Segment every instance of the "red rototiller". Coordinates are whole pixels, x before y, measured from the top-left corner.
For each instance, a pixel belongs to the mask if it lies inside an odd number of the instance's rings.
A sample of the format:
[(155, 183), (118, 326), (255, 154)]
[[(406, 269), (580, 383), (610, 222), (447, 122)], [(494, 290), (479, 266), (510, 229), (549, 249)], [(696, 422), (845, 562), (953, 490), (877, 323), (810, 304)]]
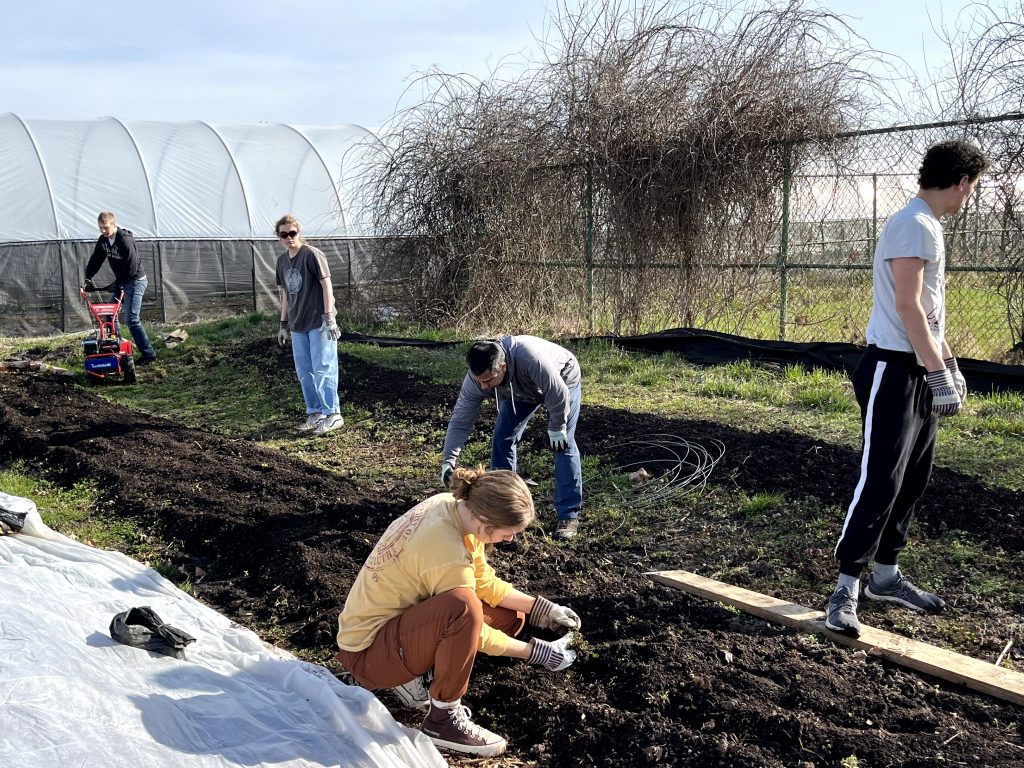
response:
[(130, 384), (136, 382), (136, 372), (133, 354), (134, 350), (132, 341), (121, 336), (117, 317), (121, 307), (124, 293), (121, 289), (116, 302), (95, 303), (90, 301), (84, 285), (80, 293), (97, 325), (83, 341), (84, 367), (88, 377), (101, 380), (118, 379)]

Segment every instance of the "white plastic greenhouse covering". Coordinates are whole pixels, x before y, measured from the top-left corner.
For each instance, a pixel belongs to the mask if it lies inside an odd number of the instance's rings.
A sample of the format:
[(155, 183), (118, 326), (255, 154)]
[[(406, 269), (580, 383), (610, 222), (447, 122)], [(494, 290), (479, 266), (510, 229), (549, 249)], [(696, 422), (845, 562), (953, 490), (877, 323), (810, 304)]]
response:
[(371, 235), (354, 211), (360, 167), (366, 152), (380, 146), (372, 133), (358, 126), (304, 127), (279, 124), (250, 126), (128, 121), (110, 117), (86, 121), (27, 120), (10, 113), (0, 116), (0, 211), (0, 242), (27, 242), (97, 238), (96, 214), (109, 209), (140, 238), (240, 238), (273, 236), (273, 224), (283, 213), (292, 212), (302, 221), (307, 237), (357, 237)]
[[(97, 216), (100, 211), (114, 211), (119, 226), (133, 231), (149, 284), (143, 306), (143, 320), (175, 322), (204, 306), (233, 311), (272, 310), (278, 302), (273, 268), (281, 248), (273, 224), (287, 212), (301, 221), (304, 236), (326, 253), (340, 307), (352, 296), (379, 245), (366, 216), (360, 213), (360, 192), (365, 171), (382, 146), (373, 133), (359, 126), (219, 125), (201, 122), (166, 123), (122, 120), (112, 117), (79, 121), (29, 120), (10, 113), (0, 115), (0, 280), (0, 332), (32, 335), (88, 328), (90, 320), (78, 294), (85, 265), (98, 237)], [(107, 282), (110, 272), (104, 266), (97, 282)]]
[[(68, 768), (72, 766), (176, 768), (443, 768), (447, 763), (424, 734), (399, 725), (370, 691), (339, 682), (330, 671), (264, 644), (258, 636), (186, 594), (157, 573), (122, 554), (90, 547), (62, 536), (45, 526), (32, 500), (0, 492), (0, 509), (25, 518), (22, 533), (0, 536), (0, 725), (0, 764), (6, 768)], [(151, 607), (161, 620), (195, 638), (180, 659), (121, 644), (111, 637), (111, 618), (132, 607)]]

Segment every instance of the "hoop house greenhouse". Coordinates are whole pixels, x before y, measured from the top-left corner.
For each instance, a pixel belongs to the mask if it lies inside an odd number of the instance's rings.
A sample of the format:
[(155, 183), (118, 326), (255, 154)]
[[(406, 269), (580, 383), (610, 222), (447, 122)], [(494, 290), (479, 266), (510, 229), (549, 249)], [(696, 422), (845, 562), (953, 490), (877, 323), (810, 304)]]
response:
[[(77, 290), (98, 235), (96, 215), (105, 209), (115, 213), (119, 225), (134, 232), (149, 282), (143, 316), (168, 323), (211, 312), (265, 310), (278, 306), (274, 267), (280, 246), (274, 235), (274, 222), (286, 212), (302, 220), (305, 236), (327, 254), (340, 300), (358, 284), (375, 241), (357, 211), (359, 174), (380, 143), (370, 131), (357, 126), (303, 127), (279, 124), (249, 126), (125, 121), (111, 117), (85, 121), (27, 120), (11, 113), (0, 116), (0, 237), (0, 330), (8, 334), (31, 335), (83, 329), (89, 320)], [(104, 265), (96, 282), (112, 274)]]

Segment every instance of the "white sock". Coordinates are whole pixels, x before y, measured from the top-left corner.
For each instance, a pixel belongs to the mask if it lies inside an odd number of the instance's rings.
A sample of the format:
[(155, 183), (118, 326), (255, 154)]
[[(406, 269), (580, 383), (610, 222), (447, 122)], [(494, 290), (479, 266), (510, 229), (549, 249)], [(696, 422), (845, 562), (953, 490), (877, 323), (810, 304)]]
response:
[(461, 699), (457, 699), (452, 702), (442, 702), (435, 699), (431, 698), (431, 704), (435, 707), (441, 709), (453, 709), (459, 706), (461, 702)]
[(898, 564), (886, 564), (876, 563), (872, 573), (875, 582), (881, 586), (891, 583), (898, 579), (900, 572)]
[(837, 588), (846, 588), (855, 598), (859, 596), (860, 582), (859, 577), (844, 574), (840, 574), (837, 586)]

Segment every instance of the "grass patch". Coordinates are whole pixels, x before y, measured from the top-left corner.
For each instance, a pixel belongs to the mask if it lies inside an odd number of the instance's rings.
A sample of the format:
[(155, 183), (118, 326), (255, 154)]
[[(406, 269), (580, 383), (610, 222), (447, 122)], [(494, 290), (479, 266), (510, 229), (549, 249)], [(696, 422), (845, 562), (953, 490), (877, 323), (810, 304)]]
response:
[(0, 489), (9, 494), (30, 499), (34, 502), (44, 523), (58, 532), (94, 547), (120, 551), (144, 562), (155, 560), (160, 550), (154, 546), (154, 539), (134, 521), (117, 515), (110, 504), (102, 499), (99, 488), (92, 482), (80, 482), (69, 488), (63, 488), (43, 478), (41, 470), (19, 461), (0, 468)]

